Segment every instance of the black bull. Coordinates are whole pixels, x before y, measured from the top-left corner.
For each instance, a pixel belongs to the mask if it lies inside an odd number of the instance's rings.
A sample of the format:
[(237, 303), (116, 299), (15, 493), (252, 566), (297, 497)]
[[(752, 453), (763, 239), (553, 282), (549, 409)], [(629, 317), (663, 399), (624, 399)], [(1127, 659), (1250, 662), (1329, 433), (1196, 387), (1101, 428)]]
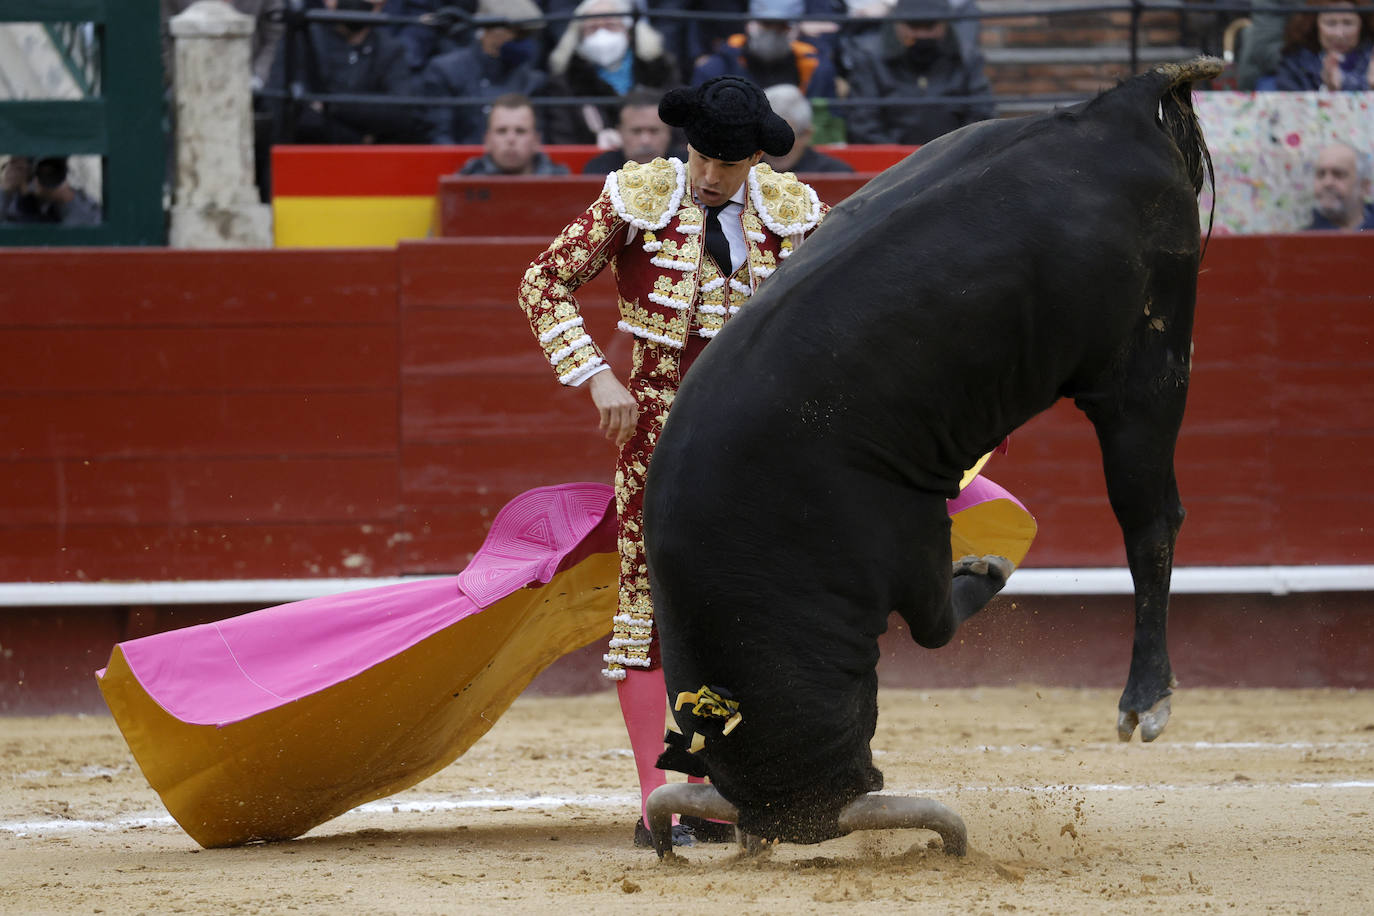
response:
[(876, 723), (878, 639), (895, 609), (922, 646), (939, 647), (1003, 586), (1002, 567), (952, 576), (947, 503), (966, 467), (1060, 397), (1071, 397), (1096, 427), (1111, 505), (1123, 534), (1135, 591), (1134, 647), (1118, 721), (1120, 737), (1154, 740), (1167, 722), (1172, 676), (1166, 645), (1166, 619), (1174, 543), (1183, 517), (1172, 460), (1185, 405), (1201, 240), (1197, 200), (1210, 161), (1191, 103), (1191, 83), (1217, 75), (1221, 62), (1201, 59), (1144, 73), (1085, 103), (1037, 116), (975, 124), (932, 142), (840, 204), (706, 350), (680, 389), (651, 464), (645, 502), (646, 545), (670, 702), (701, 693), (674, 712), (685, 746), (664, 755), (663, 766), (705, 774), (734, 811), (740, 831), (759, 838), (813, 843), (848, 831), (843, 808), (882, 784), (869, 750)]

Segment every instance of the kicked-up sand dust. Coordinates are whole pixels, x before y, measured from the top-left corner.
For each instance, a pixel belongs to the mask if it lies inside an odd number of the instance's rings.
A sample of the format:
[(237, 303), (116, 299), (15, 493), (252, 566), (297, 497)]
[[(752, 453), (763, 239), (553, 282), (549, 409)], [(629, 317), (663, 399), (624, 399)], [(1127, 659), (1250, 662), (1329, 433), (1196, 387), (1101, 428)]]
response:
[(291, 842), (203, 851), (172, 822), (142, 776), (109, 717), (0, 718), (0, 913), (285, 913), (386, 914), (517, 912), (807, 913), (848, 911), (994, 914), (1201, 913), (1365, 914), (1374, 912), (1374, 692), (1323, 690), (1179, 690), (1168, 730), (1152, 745), (1116, 742), (1114, 691), (1029, 687), (882, 692), (874, 756), (891, 792), (929, 795), (955, 808), (968, 824), (970, 854), (962, 860), (944, 856), (933, 833), (913, 830), (860, 833), (814, 846), (781, 845), (760, 857), (743, 858), (732, 845), (697, 846), (670, 863), (630, 844), (637, 803), (634, 770), (612, 691), (577, 697), (524, 696), (464, 758), (411, 790), (346, 814)]

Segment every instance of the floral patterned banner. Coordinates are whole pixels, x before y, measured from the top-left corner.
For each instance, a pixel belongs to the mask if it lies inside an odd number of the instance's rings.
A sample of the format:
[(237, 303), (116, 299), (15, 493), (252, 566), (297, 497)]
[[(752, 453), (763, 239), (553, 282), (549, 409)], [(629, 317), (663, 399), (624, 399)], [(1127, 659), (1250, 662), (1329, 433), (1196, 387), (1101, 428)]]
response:
[[(1214, 232), (1244, 234), (1293, 232), (1307, 227), (1313, 206), (1313, 162), (1320, 147), (1333, 140), (1343, 140), (1367, 155), (1374, 149), (1374, 112), (1370, 93), (1272, 92), (1195, 92), (1194, 101), (1216, 172), (1216, 204)], [(1204, 225), (1213, 195), (1205, 189), (1201, 201)]]

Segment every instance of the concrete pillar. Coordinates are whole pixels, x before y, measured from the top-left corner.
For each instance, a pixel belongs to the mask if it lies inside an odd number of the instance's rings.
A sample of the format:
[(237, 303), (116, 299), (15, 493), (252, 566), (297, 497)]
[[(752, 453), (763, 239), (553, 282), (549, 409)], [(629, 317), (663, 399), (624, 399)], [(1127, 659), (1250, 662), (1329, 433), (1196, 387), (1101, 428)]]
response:
[(253, 135), (250, 52), (255, 21), (221, 0), (200, 0), (170, 20), (169, 26), (175, 45), (176, 183), (171, 216), (170, 245), (177, 248), (271, 247), (272, 241), (270, 208), (261, 203), (254, 182)]

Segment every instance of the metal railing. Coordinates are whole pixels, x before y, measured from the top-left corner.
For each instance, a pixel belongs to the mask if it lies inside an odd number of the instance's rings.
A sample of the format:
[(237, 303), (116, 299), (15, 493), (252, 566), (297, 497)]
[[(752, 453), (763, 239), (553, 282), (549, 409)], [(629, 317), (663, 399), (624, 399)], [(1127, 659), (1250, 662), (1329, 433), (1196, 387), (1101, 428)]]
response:
[[(1190, 15), (1212, 20), (1213, 26), (1199, 30), (1206, 35), (1192, 51), (1220, 56), (1223, 31), (1231, 19), (1252, 13), (1249, 0), (1116, 0), (1112, 2), (1049, 4), (1020, 3), (1006, 8), (956, 10), (939, 17), (947, 21), (1055, 18), (1101, 14), (1126, 14), (1123, 45), (1130, 74), (1140, 73), (1145, 16), (1153, 13), (1176, 13), (1179, 17), (1179, 35), (1185, 34), (1184, 19)], [(419, 25), (451, 33), (502, 25), (525, 28), (552, 23), (569, 23), (585, 17), (570, 13), (549, 13), (532, 20), (480, 17), (453, 6), (417, 17), (307, 9), (304, 0), (288, 0), (284, 10), (274, 13), (286, 23), (285, 42), (314, 24), (366, 23), (374, 26)], [(382, 104), (430, 108), (487, 106), (492, 100), (484, 96), (437, 96), (348, 94), (311, 91), (302, 80), (299, 61), (288, 46), (285, 52), (285, 87), (265, 87), (258, 92), (259, 96), (287, 101), (286, 128), (293, 126), (295, 109), (309, 104)], [(1049, 93), (991, 93), (974, 96), (889, 96), (881, 98), (828, 98), (829, 109), (840, 113), (853, 108), (985, 105), (1033, 110), (1081, 101), (1093, 94), (1087, 90)], [(632, 18), (661, 22), (738, 22), (741, 26), (751, 18), (747, 13), (723, 13), (674, 10), (640, 10), (636, 5)], [(535, 108), (607, 104), (607, 97), (545, 96), (530, 99)], [(900, 21), (898, 16), (870, 17), (858, 21), (845, 14), (806, 14), (804, 21), (873, 24)], [(1272, 8), (1267, 12), (1286, 13), (1312, 10), (1296, 1), (1291, 5)], [(1374, 11), (1374, 6), (1360, 6), (1357, 11)]]

